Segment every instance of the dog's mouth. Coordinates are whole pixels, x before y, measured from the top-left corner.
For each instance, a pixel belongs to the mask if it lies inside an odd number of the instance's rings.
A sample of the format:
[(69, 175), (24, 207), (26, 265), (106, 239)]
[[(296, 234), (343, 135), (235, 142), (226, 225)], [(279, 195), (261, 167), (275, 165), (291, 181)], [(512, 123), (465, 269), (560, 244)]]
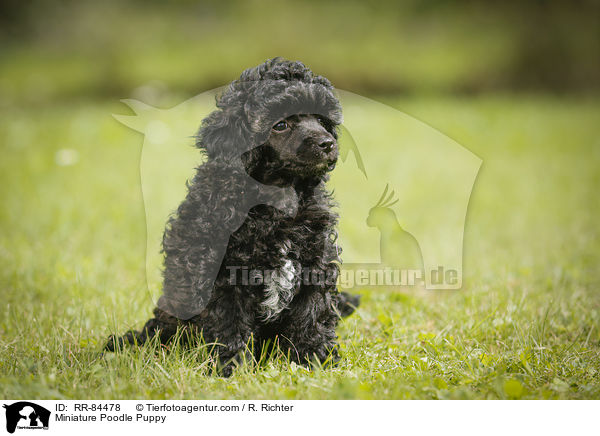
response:
[(337, 159), (328, 159), (330, 160), (325, 160), (313, 166), (318, 171), (322, 171), (329, 172), (333, 170), (336, 166), (337, 162)]

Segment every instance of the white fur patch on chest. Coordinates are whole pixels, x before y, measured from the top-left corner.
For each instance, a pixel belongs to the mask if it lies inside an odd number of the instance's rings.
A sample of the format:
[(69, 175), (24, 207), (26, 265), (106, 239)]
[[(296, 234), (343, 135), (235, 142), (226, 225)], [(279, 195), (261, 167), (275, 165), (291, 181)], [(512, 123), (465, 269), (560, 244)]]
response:
[(265, 285), (265, 298), (261, 303), (259, 308), (261, 317), (265, 322), (273, 319), (283, 310), (287, 307), (295, 295), (298, 289), (299, 273), (298, 269), (291, 260), (286, 259), (283, 266), (272, 272), (269, 281)]

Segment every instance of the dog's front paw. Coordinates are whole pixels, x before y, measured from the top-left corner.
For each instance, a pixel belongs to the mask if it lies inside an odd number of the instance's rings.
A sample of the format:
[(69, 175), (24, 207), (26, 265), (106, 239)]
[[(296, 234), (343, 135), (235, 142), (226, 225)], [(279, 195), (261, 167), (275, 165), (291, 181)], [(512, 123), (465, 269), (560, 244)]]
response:
[(310, 368), (316, 367), (327, 368), (335, 367), (341, 359), (339, 354), (337, 345), (333, 347), (324, 347), (314, 350), (304, 352), (298, 362), (299, 363)]
[(251, 352), (247, 349), (238, 351), (233, 357), (229, 357), (230, 354), (220, 355), (218, 359), (217, 371), (221, 376), (226, 377), (230, 377), (235, 369), (245, 364), (252, 362), (253, 357)]
[(337, 366), (341, 359), (338, 351), (337, 346), (332, 349), (327, 349), (323, 350), (320, 354), (315, 354), (315, 356), (322, 367), (329, 368)]
[(235, 365), (232, 363), (228, 363), (230, 364), (221, 365), (220, 364), (218, 369), (217, 374), (223, 377), (228, 378), (232, 376)]

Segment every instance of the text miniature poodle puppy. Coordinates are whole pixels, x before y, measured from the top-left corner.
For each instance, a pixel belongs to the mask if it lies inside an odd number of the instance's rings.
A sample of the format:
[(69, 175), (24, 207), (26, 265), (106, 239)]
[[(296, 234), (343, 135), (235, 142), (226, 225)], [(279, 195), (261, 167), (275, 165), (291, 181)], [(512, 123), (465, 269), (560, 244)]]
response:
[(276, 58), (243, 72), (217, 100), (217, 109), (202, 122), (196, 146), (206, 154), (206, 162), (200, 166), (188, 188), (187, 196), (167, 225), (163, 240), (165, 258), (163, 292), (154, 313), (141, 332), (131, 331), (120, 338), (111, 337), (106, 348), (112, 351), (117, 344), (132, 343), (141, 344), (157, 334), (164, 344), (181, 328), (189, 333), (188, 338), (202, 338), (207, 343), (213, 343), (222, 375), (230, 375), (233, 366), (244, 357), (251, 358), (249, 349), (260, 350), (264, 341), (275, 341), (296, 362), (307, 363), (316, 358), (321, 362), (334, 362), (339, 359), (335, 331), (339, 318), (350, 314), (358, 304), (358, 297), (336, 292), (341, 250), (337, 243), (337, 215), (332, 209), (332, 197), (325, 184), (338, 159), (337, 126), (342, 121), (341, 108), (328, 79), (314, 74), (301, 63)]

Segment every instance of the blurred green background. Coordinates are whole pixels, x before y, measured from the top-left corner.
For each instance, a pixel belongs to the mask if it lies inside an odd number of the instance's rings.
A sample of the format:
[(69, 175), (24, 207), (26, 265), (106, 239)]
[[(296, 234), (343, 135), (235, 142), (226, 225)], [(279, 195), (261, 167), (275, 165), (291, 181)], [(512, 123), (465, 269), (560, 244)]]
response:
[(391, 2), (346, 1), (334, 2), (308, 1), (302, 2), (282, 1), (123, 1), (109, 0), (104, 2), (35, 0), (29, 2), (3, 1), (0, 21), (2, 50), (0, 93), (5, 104), (54, 102), (68, 98), (100, 98), (129, 96), (135, 88), (150, 82), (169, 92), (190, 95), (220, 86), (236, 77), (241, 70), (277, 55), (302, 61), (330, 79), (337, 87), (365, 95), (440, 93), (478, 93), (487, 91), (526, 90), (581, 93), (599, 90), (600, 60), (599, 2), (591, 0), (561, 1), (509, 1), (495, 4), (485, 1), (454, 1), (448, 0)]
[[(0, 7), (0, 288), (0, 397), (13, 398), (599, 398), (600, 348), (600, 254), (598, 190), (600, 183), (600, 1), (509, 1), (496, 4), (484, 1), (331, 2), (251, 1), (93, 1), (7, 0)], [(209, 376), (210, 358), (190, 359), (186, 354), (145, 352), (99, 357), (98, 350), (109, 333), (142, 326), (160, 289), (147, 290), (145, 271), (146, 231), (139, 170), (142, 136), (114, 121), (111, 113), (130, 113), (118, 99), (133, 98), (164, 108), (231, 81), (243, 70), (276, 55), (301, 60), (337, 87), (378, 100), (428, 123), (480, 156), (484, 160), (472, 196), (465, 229), (464, 288), (457, 292), (402, 293), (357, 289), (364, 296), (360, 310), (339, 327), (344, 360), (336, 370), (306, 372), (275, 358), (258, 374), (242, 371), (229, 381)]]

